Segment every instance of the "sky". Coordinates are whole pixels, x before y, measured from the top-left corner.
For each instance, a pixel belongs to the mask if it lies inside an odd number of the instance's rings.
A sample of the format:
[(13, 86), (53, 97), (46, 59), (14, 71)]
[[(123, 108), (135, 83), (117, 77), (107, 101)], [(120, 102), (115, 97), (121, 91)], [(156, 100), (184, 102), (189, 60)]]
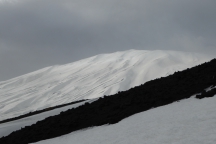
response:
[(103, 53), (108, 53), (132, 49), (147, 50), (174, 50), (192, 52), (216, 55), (216, 0), (120, 0), (9, 0), (0, 0), (0, 81), (2, 81), (21, 75), (49, 66), (69, 63), (92, 56)]

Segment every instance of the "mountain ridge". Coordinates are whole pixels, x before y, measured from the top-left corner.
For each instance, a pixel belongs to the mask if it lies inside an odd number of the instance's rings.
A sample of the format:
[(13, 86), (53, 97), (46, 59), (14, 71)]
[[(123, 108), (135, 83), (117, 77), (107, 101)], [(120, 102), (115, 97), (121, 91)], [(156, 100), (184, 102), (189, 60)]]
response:
[(170, 51), (162, 51), (158, 50), (154, 51), (138, 50), (127, 50), (129, 51), (118, 52), (107, 54), (102, 54), (71, 63), (62, 65), (47, 67), (37, 71), (5, 81), (0, 82), (0, 110), (1, 120), (14, 117), (34, 111), (43, 109), (79, 100), (97, 98), (106, 95), (111, 95), (116, 93), (119, 91), (124, 91), (153, 79), (169, 75), (177, 71), (197, 65), (211, 59), (210, 57), (198, 54)]
[[(60, 136), (79, 130), (90, 127), (95, 126), (99, 126), (107, 124), (115, 124), (124, 119), (132, 115), (154, 108), (170, 104), (178, 101), (183, 99), (187, 99), (197, 94), (197, 98), (211, 97), (216, 94), (216, 89), (214, 88), (216, 84), (216, 59), (213, 60), (189, 69), (183, 71), (177, 72), (169, 76), (160, 78), (146, 82), (146, 83), (123, 92), (120, 92), (114, 95), (101, 98), (91, 103), (85, 103), (85, 105), (62, 112), (58, 115), (49, 117), (30, 126), (26, 126), (26, 127), (14, 132), (7, 136), (0, 139), (0, 142), (4, 142), (6, 144), (12, 144), (19, 143), (26, 144), (30, 142), (35, 142)], [(202, 91), (209, 91), (206, 93)], [(202, 95), (198, 94), (202, 92)]]

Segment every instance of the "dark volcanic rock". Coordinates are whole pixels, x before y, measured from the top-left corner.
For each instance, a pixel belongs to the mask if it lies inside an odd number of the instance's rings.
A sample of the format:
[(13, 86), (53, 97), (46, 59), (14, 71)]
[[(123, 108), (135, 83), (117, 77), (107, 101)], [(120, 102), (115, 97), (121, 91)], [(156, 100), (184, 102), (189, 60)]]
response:
[(22, 128), (22, 129), (12, 133), (8, 136), (0, 139), (0, 144), (26, 144), (31, 142), (35, 142), (63, 135), (78, 130), (85, 128), (94, 126), (98, 126), (106, 124), (114, 124), (120, 121), (125, 118), (137, 113), (153, 108), (164, 105), (172, 103), (172, 102), (191, 97), (193, 95), (202, 92), (201, 96), (196, 96), (199, 98), (212, 96), (215, 94), (215, 90), (210, 94), (201, 91), (211, 86), (216, 85), (216, 59), (211, 61), (187, 70), (181, 71), (167, 77), (162, 78), (150, 81), (142, 85), (123, 92), (119, 92), (114, 95), (98, 99), (98, 100), (90, 104), (86, 103), (86, 104), (75, 109), (71, 109), (61, 113), (60, 115), (50, 117), (36, 123), (29, 127)]
[(203, 90), (201, 94), (197, 95), (196, 94), (196, 98), (201, 99), (207, 97), (214, 97), (212, 96), (216, 95), (216, 88), (211, 89), (210, 91), (206, 92), (204, 89), (204, 92)]

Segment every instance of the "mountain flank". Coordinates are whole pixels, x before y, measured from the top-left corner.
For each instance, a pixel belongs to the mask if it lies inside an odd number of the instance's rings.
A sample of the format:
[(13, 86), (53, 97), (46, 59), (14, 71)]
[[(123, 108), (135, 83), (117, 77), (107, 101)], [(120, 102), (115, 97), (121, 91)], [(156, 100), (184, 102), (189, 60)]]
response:
[(11, 118), (17, 117), (31, 112), (38, 111), (59, 105), (62, 105), (68, 103), (85, 99), (94, 99), (105, 95), (109, 96), (115, 94), (119, 91), (125, 91), (133, 87), (138, 86), (156, 78), (164, 77), (174, 73), (174, 72), (183, 70), (211, 60), (210, 56), (192, 53), (173, 51), (165, 51), (157, 50), (153, 51), (141, 50), (127, 50), (129, 51), (124, 51), (107, 54), (102, 54), (64, 65), (57, 65), (48, 67), (6, 81), (0, 82), (0, 121)]
[(165, 105), (184, 99), (189, 98), (194, 95), (198, 98), (202, 98), (207, 97), (214, 96), (215, 92), (214, 88), (210, 91), (206, 91), (207, 88), (213, 87), (216, 85), (216, 59), (211, 60), (211, 61), (183, 71), (177, 72), (167, 77), (164, 77), (149, 81), (139, 86), (132, 88), (127, 91), (117, 92), (119, 93), (109, 96), (105, 96), (96, 101), (90, 104), (88, 102), (84, 105), (77, 108), (68, 110), (56, 116), (50, 117), (36, 123), (31, 126), (28, 126), (12, 133), (8, 136), (0, 138), (0, 143), (7, 144), (25, 144), (39, 141), (52, 138), (66, 134), (78, 130), (86, 128), (95, 126), (99, 126), (107, 124), (113, 124), (117, 123), (123, 119), (128, 117), (134, 114), (148, 110), (157, 107)]

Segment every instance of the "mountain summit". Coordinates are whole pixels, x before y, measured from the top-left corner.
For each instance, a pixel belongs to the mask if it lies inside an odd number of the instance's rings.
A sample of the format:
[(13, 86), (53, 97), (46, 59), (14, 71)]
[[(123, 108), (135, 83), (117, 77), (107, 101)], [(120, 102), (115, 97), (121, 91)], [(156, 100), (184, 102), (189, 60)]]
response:
[(118, 52), (107, 54), (103, 54), (95, 56), (75, 62), (63, 65), (53, 66), (49, 67), (18, 77), (6, 81), (0, 82), (0, 120), (1, 120), (17, 116), (33, 111), (42, 109), (82, 99), (90, 99), (114, 94), (120, 91), (124, 91), (144, 83), (150, 80), (166, 76), (178, 71), (198, 65), (211, 59), (212, 58), (204, 55), (173, 51), (162, 51), (158, 50), (154, 51), (138, 50), (127, 50), (129, 51)]

